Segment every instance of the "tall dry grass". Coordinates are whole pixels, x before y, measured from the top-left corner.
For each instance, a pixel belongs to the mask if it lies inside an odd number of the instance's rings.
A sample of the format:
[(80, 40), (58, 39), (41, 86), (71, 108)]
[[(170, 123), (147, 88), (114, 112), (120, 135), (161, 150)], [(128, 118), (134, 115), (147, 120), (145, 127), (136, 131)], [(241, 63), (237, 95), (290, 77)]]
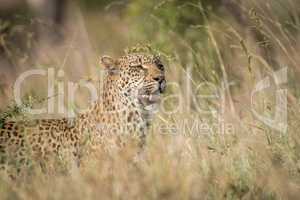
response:
[[(14, 180), (0, 176), (0, 199), (298, 199), (300, 195), (300, 140), (298, 132), (299, 124), (298, 85), (299, 69), (299, 9), (297, 1), (268, 1), (268, 3), (254, 0), (236, 4), (245, 18), (243, 23), (239, 22), (233, 13), (225, 9), (221, 10), (222, 16), (204, 11), (201, 4), (187, 4), (180, 9), (195, 8), (202, 15), (204, 23), (190, 25), (185, 36), (171, 29), (160, 19), (150, 13), (146, 21), (154, 24), (158, 32), (150, 36), (139, 29), (145, 25), (134, 17), (125, 19), (106, 10), (106, 12), (83, 13), (82, 18), (89, 37), (90, 46), (97, 54), (110, 53), (118, 55), (120, 50), (138, 42), (149, 43), (160, 51), (165, 57), (167, 78), (169, 83), (167, 92), (161, 106), (161, 110), (150, 129), (145, 150), (136, 158), (137, 147), (133, 144), (113, 155), (99, 151), (95, 154), (86, 154), (80, 168), (76, 168), (67, 157), (48, 163), (49, 170), (43, 173), (37, 164), (26, 173)], [(275, 71), (288, 67), (288, 82), (280, 87), (287, 90), (287, 99), (288, 127), (286, 132), (280, 132), (268, 126), (253, 115), (254, 110), (265, 116), (274, 117), (276, 101), (274, 87), (266, 90), (251, 101), (251, 93), (256, 85), (265, 77), (271, 77)], [(79, 51), (78, 46), (70, 50), (70, 59)], [(97, 63), (94, 55), (87, 59), (91, 63)], [(168, 1), (158, 5), (168, 7)], [(67, 40), (65, 44), (71, 44), (72, 40)], [(60, 57), (54, 57), (59, 64)], [(66, 62), (66, 68), (73, 64)], [(190, 37), (196, 34), (196, 40)], [(209, 98), (203, 95), (214, 96)]]

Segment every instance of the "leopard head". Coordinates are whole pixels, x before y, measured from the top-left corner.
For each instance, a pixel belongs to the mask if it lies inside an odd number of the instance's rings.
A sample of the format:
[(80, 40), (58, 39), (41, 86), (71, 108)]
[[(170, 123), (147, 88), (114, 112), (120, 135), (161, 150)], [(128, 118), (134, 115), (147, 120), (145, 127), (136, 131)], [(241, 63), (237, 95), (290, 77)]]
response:
[(107, 74), (105, 82), (106, 85), (114, 85), (118, 90), (121, 94), (131, 99), (136, 100), (144, 107), (158, 103), (160, 100), (161, 95), (165, 90), (166, 87), (165, 72), (164, 66), (161, 61), (160, 57), (154, 55), (148, 54), (144, 54), (135, 53), (131, 54), (128, 54), (118, 59), (114, 59), (108, 56), (103, 56), (100, 61), (107, 71)]

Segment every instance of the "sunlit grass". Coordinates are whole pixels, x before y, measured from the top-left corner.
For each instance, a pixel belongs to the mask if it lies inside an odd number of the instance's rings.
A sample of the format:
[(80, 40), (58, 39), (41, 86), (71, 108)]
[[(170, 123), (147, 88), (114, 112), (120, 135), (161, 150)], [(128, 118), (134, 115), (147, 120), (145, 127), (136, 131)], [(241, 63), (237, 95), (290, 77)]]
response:
[[(0, 199), (215, 199), (298, 199), (300, 194), (300, 167), (299, 106), (297, 100), (299, 96), (298, 68), (299, 62), (298, 54), (300, 45), (298, 36), (299, 12), (292, 0), (283, 9), (280, 2), (266, 6), (259, 1), (239, 5), (248, 20), (246, 25), (238, 24), (229, 11), (222, 17), (203, 10), (200, 4), (186, 4), (179, 9), (188, 9), (193, 6), (193, 13), (199, 11), (204, 19), (199, 24), (192, 24), (185, 35), (167, 25), (157, 16), (148, 13), (147, 23), (154, 23), (157, 32), (143, 32), (144, 24), (134, 17), (123, 19), (110, 13), (92, 13), (84, 14), (86, 26), (95, 51), (100, 54), (110, 52), (117, 55), (133, 43), (150, 44), (161, 53), (166, 63), (167, 79), (169, 83), (161, 111), (157, 116), (150, 130), (145, 148), (138, 154), (140, 150), (134, 142), (119, 152), (111, 154), (100, 150), (86, 153), (79, 168), (67, 155), (48, 161), (46, 170), (33, 161), (32, 168), (27, 169), (18, 178), (12, 179), (0, 173)], [(270, 77), (277, 69), (288, 67), (288, 82), (279, 87), (287, 90), (288, 128), (285, 133), (272, 129), (253, 116), (253, 109), (262, 114), (274, 117), (275, 94), (272, 89), (256, 97), (253, 108), (251, 102), (251, 93), (256, 84), (265, 77)], [(20, 114), (18, 110), (11, 109), (2, 116), (9, 117)], [(155, 12), (168, 6), (169, 0), (155, 7)], [(128, 9), (138, 9), (139, 0)], [(230, 131), (224, 131), (223, 125), (230, 125)], [(283, 11), (278, 18), (275, 11), (279, 9)], [(210, 98), (196, 95), (214, 95)], [(197, 88), (202, 83), (206, 83), (204, 87)], [(197, 123), (204, 126), (196, 128)], [(261, 40), (256, 39), (258, 33)], [(94, 61), (94, 57), (88, 59)]]

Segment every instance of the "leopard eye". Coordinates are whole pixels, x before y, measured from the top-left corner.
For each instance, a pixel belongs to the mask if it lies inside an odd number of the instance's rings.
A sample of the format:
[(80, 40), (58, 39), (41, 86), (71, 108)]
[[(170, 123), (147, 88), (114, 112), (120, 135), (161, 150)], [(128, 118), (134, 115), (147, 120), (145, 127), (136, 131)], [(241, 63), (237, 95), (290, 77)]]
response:
[(133, 65), (135, 66), (131, 66), (133, 67), (144, 70), (147, 70), (147, 68), (146, 68), (142, 65)]
[(137, 65), (133, 67), (144, 69), (142, 68), (145, 68), (141, 65)]

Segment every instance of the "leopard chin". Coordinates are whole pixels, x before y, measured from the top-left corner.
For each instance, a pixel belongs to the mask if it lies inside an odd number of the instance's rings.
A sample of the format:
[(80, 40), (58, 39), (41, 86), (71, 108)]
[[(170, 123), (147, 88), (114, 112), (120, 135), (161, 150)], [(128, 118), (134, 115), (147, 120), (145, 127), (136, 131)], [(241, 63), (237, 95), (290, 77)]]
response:
[(140, 104), (143, 111), (143, 117), (148, 123), (152, 121), (155, 113), (157, 113), (159, 109), (159, 104), (161, 100), (161, 92), (158, 90), (150, 94), (139, 94), (138, 96), (138, 100)]

